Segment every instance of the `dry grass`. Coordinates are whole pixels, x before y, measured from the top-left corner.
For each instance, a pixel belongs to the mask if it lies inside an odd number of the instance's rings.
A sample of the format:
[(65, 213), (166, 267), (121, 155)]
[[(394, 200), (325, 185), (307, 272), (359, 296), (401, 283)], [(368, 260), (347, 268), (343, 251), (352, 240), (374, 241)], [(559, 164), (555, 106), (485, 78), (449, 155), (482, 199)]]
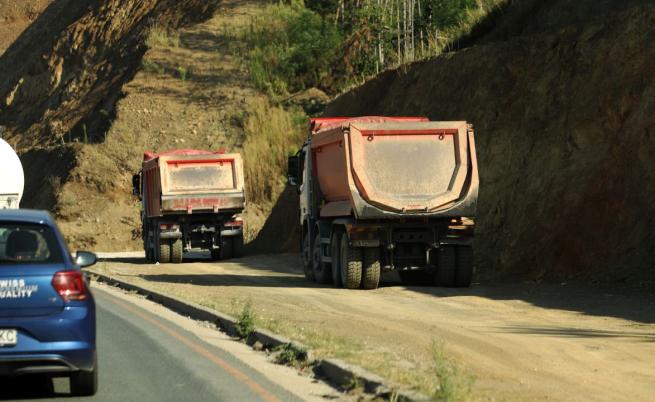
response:
[(172, 47), (177, 48), (180, 44), (180, 34), (176, 31), (165, 28), (158, 25), (154, 25), (149, 29), (147, 40), (146, 38), (146, 43), (149, 48), (162, 47)]
[(433, 391), (432, 395), (434, 400), (446, 402), (457, 402), (470, 400), (471, 390), (475, 379), (470, 375), (463, 373), (459, 366), (445, 355), (443, 342), (435, 341), (432, 346), (432, 355), (434, 372), (439, 382), (438, 387)]
[(251, 103), (245, 116), (236, 116), (242, 120), (246, 136), (243, 148), (243, 153), (245, 166), (246, 188), (249, 199), (253, 202), (261, 204), (268, 204), (278, 196), (286, 177), (287, 156), (295, 152), (302, 144), (304, 137), (304, 115), (299, 111), (294, 110), (288, 111), (282, 108), (272, 105), (265, 99), (255, 99)]

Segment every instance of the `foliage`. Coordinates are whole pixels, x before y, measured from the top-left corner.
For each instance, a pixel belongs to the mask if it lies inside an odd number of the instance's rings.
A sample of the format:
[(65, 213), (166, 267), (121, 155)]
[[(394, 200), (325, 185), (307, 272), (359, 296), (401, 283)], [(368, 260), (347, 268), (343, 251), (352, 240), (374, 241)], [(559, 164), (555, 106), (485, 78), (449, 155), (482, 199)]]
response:
[(464, 401), (469, 399), (472, 386), (474, 381), (472, 377), (461, 372), (460, 368), (452, 361), (445, 356), (442, 343), (435, 341), (432, 346), (433, 367), (436, 375), (439, 381), (439, 388), (434, 392), (433, 399), (437, 401), (449, 402), (454, 401)]
[(180, 79), (184, 82), (185, 80), (186, 82), (188, 72), (187, 68), (180, 66), (178, 66), (177, 69), (176, 69)]
[(146, 39), (146, 43), (149, 48), (158, 47), (179, 47), (180, 43), (180, 36), (178, 32), (167, 29), (158, 25), (154, 25), (149, 29), (148, 35)]
[[(507, 0), (362, 0), (356, 1), (334, 0), (306, 0), (307, 7), (336, 24), (345, 38), (336, 59), (344, 61), (339, 75), (354, 77), (359, 81), (384, 69), (440, 54), (457, 38), (470, 32), (471, 28), (482, 18)], [(349, 82), (340, 82), (341, 87)]]
[(275, 363), (283, 365), (295, 365), (307, 361), (307, 351), (299, 349), (295, 347), (290, 344), (285, 344), (281, 345), (274, 349), (275, 352), (278, 352), (275, 358)]
[(312, 87), (321, 87), (322, 81), (331, 74), (331, 69), (341, 38), (337, 26), (305, 7), (302, 1), (294, 0), (286, 4), (280, 3), (267, 6), (261, 16), (253, 19), (250, 29), (246, 37), (251, 50), (248, 58), (249, 70), (257, 88), (272, 95), (282, 95)]
[(144, 59), (142, 63), (143, 70), (147, 72), (151, 73), (160, 74), (158, 75), (164, 74), (165, 70), (163, 66), (161, 66), (157, 63), (148, 59)]
[(241, 339), (249, 338), (247, 337), (255, 331), (255, 316), (252, 310), (252, 304), (249, 300), (243, 307), (242, 311), (237, 318), (237, 321), (235, 325), (236, 332), (238, 337)]

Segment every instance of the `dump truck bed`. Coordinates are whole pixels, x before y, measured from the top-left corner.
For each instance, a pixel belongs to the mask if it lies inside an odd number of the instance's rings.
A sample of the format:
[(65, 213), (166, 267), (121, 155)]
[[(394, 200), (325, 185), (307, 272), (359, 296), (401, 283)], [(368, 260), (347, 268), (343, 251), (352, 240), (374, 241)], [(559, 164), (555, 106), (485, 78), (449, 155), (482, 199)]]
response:
[(443, 122), (431, 122), (423, 118), (361, 118), (357, 119), (314, 123), (311, 146), (321, 192), (328, 203), (321, 209), (321, 216), (344, 216), (353, 214), (361, 219), (411, 215), (435, 216), (459, 216), (474, 215), (478, 189), (478, 176), (473, 131), (465, 121)]
[(144, 154), (143, 175), (147, 217), (151, 217), (183, 213), (187, 214), (229, 212), (241, 212), (245, 206), (245, 198), (242, 160), (240, 154), (232, 154), (192, 150), (176, 150), (158, 154), (148, 153)]

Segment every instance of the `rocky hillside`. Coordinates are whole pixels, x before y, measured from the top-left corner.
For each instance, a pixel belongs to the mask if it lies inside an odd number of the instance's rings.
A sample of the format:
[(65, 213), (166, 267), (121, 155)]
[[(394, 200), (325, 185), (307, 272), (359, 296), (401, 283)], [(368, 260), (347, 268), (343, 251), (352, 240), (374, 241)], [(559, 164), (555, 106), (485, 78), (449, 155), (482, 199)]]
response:
[(655, 194), (655, 110), (655, 5), (645, 1), (561, 1), (514, 1), (460, 51), (383, 74), (351, 92), (342, 95), (328, 107), (326, 115), (426, 115), (433, 119), (465, 119), (475, 124), (481, 180), (477, 251), (478, 266), (487, 272), (498, 271), (536, 279), (582, 277), (652, 283), (655, 278), (654, 216)]
[[(163, 150), (172, 148), (229, 149), (238, 151), (244, 142), (249, 110), (258, 105), (268, 113), (264, 97), (249, 87), (247, 71), (239, 56), (238, 28), (249, 24), (254, 9), (261, 7), (256, 1), (204, 1), (132, 0), (84, 1), (55, 0), (32, 20), (22, 19), (25, 29), (0, 57), (0, 126), (6, 127), (5, 138), (17, 148), (26, 170), (26, 190), (22, 206), (47, 209), (54, 211), (71, 246), (104, 250), (138, 249), (140, 245), (139, 205), (131, 194), (131, 175), (138, 170), (144, 150)], [(264, 223), (266, 212), (254, 205), (248, 219), (251, 239)], [(8, 17), (18, 6), (8, 6), (0, 9)]]

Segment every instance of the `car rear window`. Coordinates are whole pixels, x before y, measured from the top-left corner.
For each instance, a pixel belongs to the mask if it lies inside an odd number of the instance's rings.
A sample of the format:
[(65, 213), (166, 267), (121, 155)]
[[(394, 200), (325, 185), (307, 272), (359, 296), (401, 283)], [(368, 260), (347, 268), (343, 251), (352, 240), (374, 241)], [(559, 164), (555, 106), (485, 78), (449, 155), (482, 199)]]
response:
[(35, 224), (9, 223), (0, 222), (0, 265), (15, 264), (54, 263), (62, 263), (63, 261), (61, 250), (52, 229), (48, 226)]

